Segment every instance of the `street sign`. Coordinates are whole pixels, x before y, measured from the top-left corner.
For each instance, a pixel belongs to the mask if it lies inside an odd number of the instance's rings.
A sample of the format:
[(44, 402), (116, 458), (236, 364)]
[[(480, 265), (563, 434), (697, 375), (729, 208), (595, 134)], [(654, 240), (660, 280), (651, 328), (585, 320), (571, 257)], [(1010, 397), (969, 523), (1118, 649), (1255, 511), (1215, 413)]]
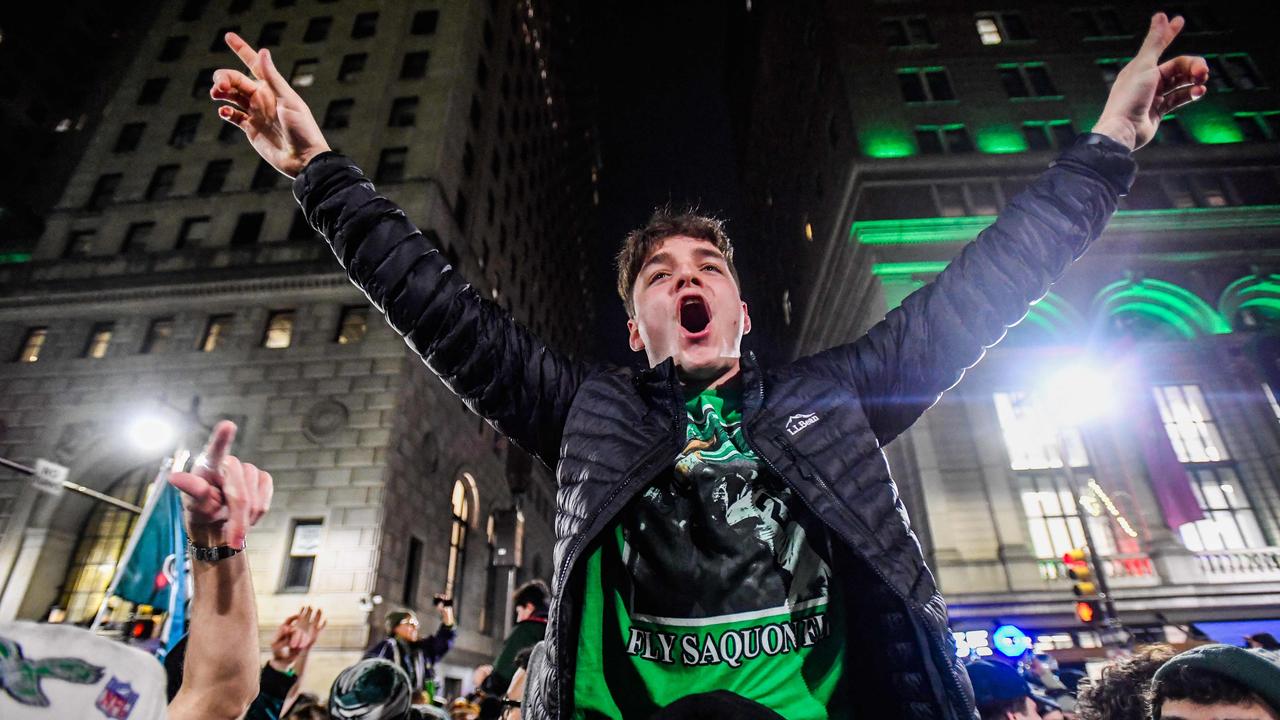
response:
[(64, 466), (41, 459), (37, 459), (33, 479), (33, 485), (39, 490), (54, 496), (61, 496), (65, 489), (64, 483), (69, 473), (69, 469)]

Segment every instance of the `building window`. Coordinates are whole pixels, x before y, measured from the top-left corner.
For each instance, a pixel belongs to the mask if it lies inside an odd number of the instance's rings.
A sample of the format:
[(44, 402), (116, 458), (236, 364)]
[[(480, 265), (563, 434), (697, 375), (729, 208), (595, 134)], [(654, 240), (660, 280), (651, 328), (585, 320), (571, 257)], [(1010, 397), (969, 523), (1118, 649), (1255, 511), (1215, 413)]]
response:
[(236, 125), (229, 122), (224, 121), (219, 124), (219, 129), (217, 141), (222, 144), (226, 144), (244, 137), (243, 131)]
[[(467, 221), (469, 216), (469, 205), (467, 196), (459, 189), (455, 197), (454, 212), (454, 218), (460, 228), (465, 230)], [(457, 265), (456, 261), (450, 264)]]
[(1203, 55), (1209, 68), (1210, 82), (1214, 90), (1225, 91), (1238, 89), (1243, 90), (1252, 90), (1265, 85), (1250, 56), (1244, 53), (1230, 53), (1228, 54), (1209, 54)]
[(321, 42), (327, 39), (332, 27), (333, 22), (333, 18), (328, 16), (312, 18), (309, 22), (303, 36), (303, 43), (309, 43)]
[(305, 216), (300, 209), (295, 211), (293, 217), (288, 234), (287, 239), (291, 241), (303, 241), (315, 239), (319, 236), (307, 221)]
[(258, 39), (257, 47), (260, 48), (273, 46), (281, 43), (286, 23), (281, 21), (264, 23)]
[(154, 232), (156, 222), (142, 222), (132, 223), (127, 230), (120, 250), (121, 254), (129, 254), (145, 252), (149, 249), (148, 245), (149, 239)]
[(470, 106), (469, 117), (470, 124), (473, 130), (479, 130), (482, 122), (482, 109), (478, 97), (473, 95)]
[(341, 129), (349, 127), (352, 110), (354, 106), (354, 99), (338, 99), (330, 102), (326, 110), (323, 125), (323, 129)]
[(189, 41), (189, 36), (170, 36), (165, 41), (157, 58), (158, 62), (169, 62), (177, 60), (182, 56)]
[(1095, 61), (1104, 82), (1109, 89), (1113, 85), (1120, 71), (1130, 62), (1131, 58), (1104, 58)]
[(89, 256), (92, 252), (97, 231), (90, 229), (75, 230), (70, 233), (62, 254), (63, 259), (85, 258)]
[(344, 307), (341, 314), (339, 326), (335, 340), (339, 344), (354, 344), (362, 342), (367, 332), (369, 309), (366, 305)]
[(261, 346), (270, 349), (279, 349), (288, 348), (291, 344), (295, 318), (295, 310), (280, 310), (271, 312), (268, 318)]
[(143, 85), (137, 100), (137, 104), (144, 106), (158, 104), (163, 95), (168, 83), (168, 78), (151, 78), (144, 81)]
[(192, 85), (191, 96), (194, 98), (201, 98), (208, 95), (213, 85), (213, 74), (216, 68), (202, 68), (197, 73)]
[(319, 519), (296, 520), (291, 535), (291, 542), (282, 583), (281, 591), (305, 591), (309, 590), (316, 560), (321, 546), (323, 534), (323, 521)]
[(1222, 178), (1211, 174), (1184, 175), (1180, 174), (1164, 174), (1159, 177), (1159, 183), (1167, 199), (1166, 207), (1172, 207), (1181, 209), (1199, 207), (1221, 207), (1231, 204)]
[(916, 68), (900, 68), (897, 73), (900, 88), (905, 102), (930, 102), (955, 100), (955, 96), (946, 70), (942, 67), (934, 67)]
[(359, 79), (363, 72), (367, 61), (367, 54), (362, 53), (344, 55), (339, 68), (338, 80), (341, 82), (353, 82)]
[[(1025, 393), (995, 393), (994, 401), (1019, 496), (1027, 522), (1032, 546), (1038, 558), (1047, 559), (1060, 557), (1065, 551), (1085, 545), (1081, 507), (1099, 553), (1107, 556), (1116, 552), (1115, 534), (1111, 518), (1124, 515), (1108, 515), (1100, 498), (1101, 488), (1092, 479), (1092, 471), (1079, 431), (1073, 427), (1058, 427), (1052, 415)], [(1064, 472), (1064, 450), (1071, 473)], [(1081, 498), (1079, 490), (1083, 486), (1091, 491)]]
[(1274, 111), (1266, 112), (1238, 112), (1234, 114), (1235, 121), (1246, 141), (1257, 142), (1280, 139), (1280, 112)]
[(1217, 462), (1230, 459), (1225, 445), (1198, 385), (1174, 385), (1152, 388), (1162, 420), (1179, 461), (1186, 463)]
[(219, 314), (210, 316), (200, 342), (199, 349), (203, 352), (212, 352), (222, 345), (230, 331), (234, 316), (230, 314)]
[(231, 166), (231, 160), (213, 160), (207, 164), (199, 184), (197, 191), (201, 195), (215, 193), (221, 191), (224, 185)]
[(425, 77), (430, 55), (429, 51), (408, 52), (404, 57), (400, 73), (400, 79), (419, 79)]
[(169, 139), (169, 145), (178, 148), (182, 148), (194, 142), (201, 117), (199, 113), (180, 115), (175, 123), (173, 130)]
[(451, 499), (451, 510), (452, 516), (450, 546), (445, 587), (445, 594), (455, 599), (455, 607), (461, 596), (463, 580), (465, 576), (465, 559), (468, 530), (472, 511), (468, 484), (475, 482), (468, 473), (464, 473), (464, 477), (455, 481)]
[(137, 123), (130, 123), (123, 125), (114, 146), (113, 152), (118, 153), (130, 152), (136, 150), (141, 140), (146, 124), (141, 122)]
[(405, 168), (407, 156), (407, 147), (385, 149), (381, 152), (375, 176), (375, 181), (380, 183), (387, 182), (401, 182), (405, 176)]
[(1267, 543), (1250, 502), (1232, 464), (1187, 467), (1191, 488), (1204, 515), (1203, 519), (1180, 527), (1179, 532), (1187, 548), (1193, 551), (1206, 551), (1266, 547)]
[(101, 210), (112, 201), (122, 179), (122, 175), (117, 172), (100, 176), (96, 182), (92, 191), (85, 205), (85, 209), (95, 211)]
[(974, 148), (971, 138), (963, 124), (950, 124), (946, 125), (918, 125), (915, 132), (917, 142), (922, 153), (926, 154), (959, 153), (973, 152)]
[(423, 549), (423, 543), (418, 537), (410, 536), (408, 547), (408, 556), (406, 562), (401, 603), (411, 608), (415, 606), (419, 590)]
[(1024, 19), (1020, 13), (1014, 12), (981, 13), (975, 17), (975, 26), (982, 45), (996, 45), (1011, 41), (1026, 41), (1032, 39)]
[(1002, 83), (1010, 99), (1035, 98), (1056, 98), (1061, 97), (1052, 81), (1044, 64), (1037, 63), (1005, 64), (997, 66)]
[(416, 111), (419, 99), (414, 95), (413, 97), (402, 97), (394, 99), (388, 121), (388, 127), (413, 127), (416, 122)]
[(152, 354), (162, 352), (167, 348), (171, 339), (174, 327), (174, 319), (170, 317), (153, 319), (149, 325), (140, 353), (145, 354)]
[(484, 59), (480, 58), (477, 63), (476, 80), (477, 85), (481, 88), (487, 87), (487, 79), (489, 72), (488, 66)]
[(159, 200), (169, 197), (174, 187), (179, 169), (179, 165), (163, 165), (156, 168), (146, 190), (145, 199), (150, 200)]
[(362, 39), (372, 37), (376, 34), (378, 16), (378, 12), (364, 12), (357, 15), (354, 20), (351, 33), (352, 39)]
[(251, 246), (257, 244), (265, 218), (265, 213), (260, 211), (240, 214), (233, 232), (230, 243), (232, 247)]
[(462, 163), (465, 177), (470, 177), (473, 172), (475, 161), (475, 157), (474, 150), (470, 142), (465, 142)]
[(95, 359), (100, 359), (106, 356), (114, 330), (114, 322), (101, 322), (93, 324), (83, 353), (83, 357)]
[(1181, 123), (1180, 119), (1171, 114), (1164, 117), (1157, 128), (1153, 141), (1156, 145), (1184, 145), (1190, 143), (1191, 139)]
[(911, 16), (913, 17), (890, 18), (882, 20), (880, 26), (882, 35), (890, 47), (905, 47), (915, 45), (932, 45), (936, 42), (927, 18), (923, 16)]
[(318, 60), (313, 58), (299, 60), (295, 63), (290, 76), (290, 84), (295, 87), (309, 87), (314, 84), (316, 76), (316, 71), (318, 67)]
[(200, 247), (207, 241), (210, 224), (210, 218), (206, 216), (185, 218), (181, 226), (175, 249), (180, 249), (186, 247)]
[(414, 14), (411, 24), (411, 34), (416, 35), (430, 35), (436, 32), (439, 16), (439, 11), (433, 9), (419, 11)]
[(1076, 9), (1071, 11), (1071, 15), (1076, 24), (1077, 28), (1085, 38), (1106, 38), (1127, 37), (1131, 34), (1126, 32), (1118, 14), (1114, 8), (1103, 7), (1099, 8)]
[(48, 327), (33, 327), (27, 329), (24, 339), (15, 358), (15, 362), (30, 363), (37, 362), (48, 336)]
[(251, 183), (251, 189), (256, 190), (265, 190), (274, 188), (281, 177), (280, 173), (266, 161), (260, 160), (255, 170)]
[[(92, 621), (106, 597), (106, 593), (139, 515), (106, 503), (95, 503), (78, 537), (75, 549), (62, 586), (63, 590), (59, 603), (66, 611), (66, 622), (83, 624)], [(110, 495), (139, 506), (145, 504), (153, 472), (148, 468), (133, 471), (110, 485), (106, 492)]]
[(226, 33), (233, 32), (239, 34), (241, 29), (239, 25), (220, 27), (215, 33), (211, 41), (208, 52), (219, 53), (228, 49), (225, 40)]
[(1045, 121), (1024, 121), (1022, 130), (1031, 150), (1045, 150), (1068, 147), (1074, 142), (1076, 135), (1075, 131), (1069, 119)]

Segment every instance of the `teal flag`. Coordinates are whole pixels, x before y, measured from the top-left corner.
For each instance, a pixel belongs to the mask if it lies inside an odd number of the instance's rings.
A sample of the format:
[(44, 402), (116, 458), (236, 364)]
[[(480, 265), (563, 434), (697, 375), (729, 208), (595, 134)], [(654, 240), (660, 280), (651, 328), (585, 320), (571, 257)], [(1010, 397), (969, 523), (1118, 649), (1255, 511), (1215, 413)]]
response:
[(166, 653), (185, 632), (187, 599), (189, 594), (189, 578), (186, 565), (186, 538), (180, 492), (167, 481), (167, 472), (157, 478), (157, 489), (139, 519), (130, 550), (119, 568), (113, 594), (134, 603), (150, 605), (168, 612), (162, 639)]

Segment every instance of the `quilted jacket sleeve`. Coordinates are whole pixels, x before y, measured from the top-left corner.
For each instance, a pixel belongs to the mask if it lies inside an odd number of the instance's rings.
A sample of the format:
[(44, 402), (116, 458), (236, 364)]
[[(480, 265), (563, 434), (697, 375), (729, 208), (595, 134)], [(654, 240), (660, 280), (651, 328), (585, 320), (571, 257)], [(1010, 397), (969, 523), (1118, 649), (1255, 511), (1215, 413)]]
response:
[(913, 293), (858, 340), (801, 361), (809, 370), (833, 374), (842, 382), (851, 382), (881, 445), (903, 432), (995, 344), (1030, 308), (1101, 233), (1116, 208), (1118, 197), (1126, 193), (1137, 170), (1127, 148), (1101, 135), (1086, 134), (1059, 157), (1039, 179), (1009, 202), (992, 225), (985, 229), (930, 284)]
[(372, 184), (349, 159), (332, 152), (315, 157), (294, 181), (293, 191), (310, 225), (323, 235), (348, 275), (434, 373), (475, 412), (490, 421), (499, 430), (551, 468), (558, 460), (560, 439), (570, 403), (585, 374), (585, 366), (549, 349), (534, 335), (464, 281), (437, 248), (433, 233), (421, 233), (396, 204), (377, 194)]

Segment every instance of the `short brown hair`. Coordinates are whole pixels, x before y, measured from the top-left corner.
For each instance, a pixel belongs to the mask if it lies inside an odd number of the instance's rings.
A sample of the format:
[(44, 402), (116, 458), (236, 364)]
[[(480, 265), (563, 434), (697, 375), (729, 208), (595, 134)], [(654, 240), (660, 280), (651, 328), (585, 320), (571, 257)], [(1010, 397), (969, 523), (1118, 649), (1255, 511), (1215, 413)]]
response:
[(714, 217), (700, 214), (693, 208), (687, 208), (677, 211), (668, 206), (660, 206), (654, 210), (645, 226), (628, 233), (616, 258), (618, 277), (617, 290), (627, 310), (628, 316), (634, 316), (634, 303), (633, 292), (636, 279), (645, 262), (666, 238), (683, 236), (704, 240), (713, 244), (724, 257), (729, 271), (735, 283), (741, 287), (734, 262), (732, 243), (723, 228), (724, 221)]
[(1079, 689), (1077, 713), (1082, 720), (1147, 720), (1150, 712), (1146, 702), (1146, 695), (1155, 672), (1166, 662), (1178, 653), (1172, 646), (1165, 644), (1152, 644), (1138, 647), (1131, 656), (1118, 659), (1103, 668), (1100, 678), (1096, 680), (1083, 680)]

